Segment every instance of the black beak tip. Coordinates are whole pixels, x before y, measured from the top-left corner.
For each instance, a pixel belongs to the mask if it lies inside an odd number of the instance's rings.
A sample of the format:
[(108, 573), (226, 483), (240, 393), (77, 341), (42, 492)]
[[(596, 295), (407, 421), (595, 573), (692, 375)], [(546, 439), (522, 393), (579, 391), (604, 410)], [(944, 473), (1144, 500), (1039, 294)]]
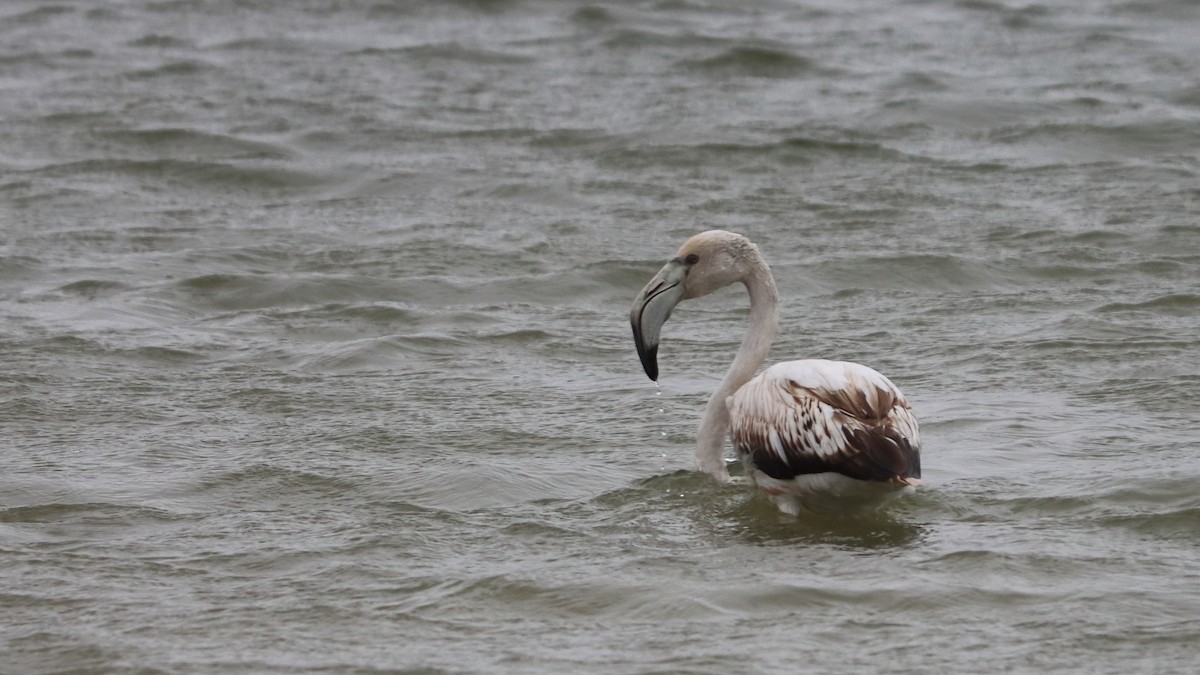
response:
[(657, 383), (658, 374), (657, 357), (658, 345), (655, 344), (649, 347), (645, 347), (642, 338), (636, 314), (631, 320), (635, 344), (639, 358), (648, 377)]
[(642, 355), (642, 363), (647, 376), (653, 381), (657, 382), (658, 378), (657, 353), (658, 346), (654, 345), (647, 350)]

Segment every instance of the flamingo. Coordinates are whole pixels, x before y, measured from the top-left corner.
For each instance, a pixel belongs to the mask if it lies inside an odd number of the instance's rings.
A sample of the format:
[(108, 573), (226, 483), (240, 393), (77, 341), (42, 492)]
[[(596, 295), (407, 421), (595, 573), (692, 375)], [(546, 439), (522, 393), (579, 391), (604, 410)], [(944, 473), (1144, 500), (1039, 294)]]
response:
[(803, 511), (822, 513), (872, 510), (921, 484), (919, 427), (908, 402), (897, 386), (877, 371), (857, 363), (812, 359), (781, 362), (753, 375), (766, 358), (778, 325), (778, 294), (772, 273), (755, 244), (740, 234), (715, 229), (692, 236), (636, 296), (630, 316), (637, 352), (648, 378), (658, 382), (657, 354), (661, 329), (678, 302), (703, 296), (738, 281), (745, 285), (751, 301), (748, 329), (729, 369), (708, 402), (697, 435), (695, 454), (698, 467), (723, 483), (731, 482), (724, 456), (724, 440), (728, 434), (750, 480), (784, 513), (797, 516)]

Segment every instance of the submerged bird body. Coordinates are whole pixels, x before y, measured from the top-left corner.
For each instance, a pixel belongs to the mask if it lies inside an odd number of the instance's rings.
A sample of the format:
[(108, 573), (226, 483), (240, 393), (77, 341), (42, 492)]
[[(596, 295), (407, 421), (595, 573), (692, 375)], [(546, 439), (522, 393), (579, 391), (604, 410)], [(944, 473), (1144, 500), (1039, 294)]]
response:
[(861, 364), (821, 360), (801, 360), (775, 364), (754, 377), (754, 372), (765, 359), (776, 330), (778, 299), (774, 281), (756, 246), (740, 235), (712, 230), (692, 237), (636, 298), (631, 316), (636, 346), (647, 375), (657, 381), (657, 346), (661, 328), (678, 301), (702, 296), (731, 283), (744, 283), (751, 298), (750, 324), (732, 365), (708, 404), (698, 433), (696, 455), (699, 467), (722, 482), (730, 481), (723, 455), (725, 437), (730, 437), (750, 479), (785, 513), (797, 514), (801, 509), (818, 512), (840, 512), (872, 509), (920, 484), (919, 431), (910, 407), (900, 390), (884, 376)]

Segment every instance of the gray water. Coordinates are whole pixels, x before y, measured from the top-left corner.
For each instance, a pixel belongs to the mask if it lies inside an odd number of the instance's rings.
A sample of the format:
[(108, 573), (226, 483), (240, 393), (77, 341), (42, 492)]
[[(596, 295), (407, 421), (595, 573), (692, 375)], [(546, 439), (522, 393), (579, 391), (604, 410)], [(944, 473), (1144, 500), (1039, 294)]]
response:
[[(2, 673), (415, 672), (1187, 672), (1200, 658), (1200, 4), (1103, 0), (1034, 4), (1004, 0), (815, 2), (460, 0), (456, 2), (137, 0), (111, 2), (7, 0), (0, 8), (0, 665)], [(661, 392), (641, 372), (626, 319), (632, 297), (689, 234), (714, 227), (751, 236), (772, 264), (785, 305), (772, 361), (816, 356), (866, 362), (899, 383), (922, 421), (925, 486), (913, 497), (867, 519), (787, 518), (743, 488), (723, 488), (693, 470), (691, 442), (704, 403), (735, 351), (748, 310), (740, 290), (681, 305), (663, 335)]]

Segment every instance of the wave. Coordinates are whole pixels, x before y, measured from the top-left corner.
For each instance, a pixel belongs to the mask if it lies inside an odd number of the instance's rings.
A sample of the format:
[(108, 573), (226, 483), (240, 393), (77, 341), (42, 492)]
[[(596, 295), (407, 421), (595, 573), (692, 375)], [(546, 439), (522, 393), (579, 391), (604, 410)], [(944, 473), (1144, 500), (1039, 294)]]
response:
[(16, 279), (20, 279), (24, 278), (31, 273), (36, 271), (43, 265), (43, 261), (36, 257), (28, 255), (6, 255), (0, 254), (0, 278)]
[(840, 290), (869, 288), (896, 289), (944, 290), (960, 292), (966, 289), (993, 289), (1014, 286), (1010, 273), (995, 263), (949, 254), (894, 254), (890, 255), (870, 255), (824, 260), (806, 266), (805, 275), (821, 281), (823, 285), (833, 284)]
[(612, 24), (616, 22), (614, 14), (608, 9), (604, 7), (596, 5), (585, 5), (574, 10), (570, 15), (571, 22), (590, 28), (598, 26)]
[(1177, 316), (1194, 317), (1200, 310), (1200, 294), (1184, 293), (1172, 293), (1141, 302), (1127, 303), (1111, 303), (1100, 306), (1096, 311), (1105, 313), (1128, 312), (1147, 312)]
[(276, 36), (267, 38), (261, 37), (237, 39), (212, 45), (206, 49), (217, 51), (242, 52), (258, 54), (262, 53), (293, 54), (310, 56), (315, 52), (319, 52), (324, 45), (320, 42), (310, 39), (283, 37)]
[(83, 297), (90, 300), (128, 290), (129, 286), (123, 283), (109, 280), (85, 279), (63, 285), (56, 290), (61, 293)]
[(52, 523), (63, 525), (69, 523), (92, 526), (137, 525), (150, 521), (161, 522), (171, 522), (179, 520), (181, 516), (164, 509), (142, 505), (132, 505), (109, 502), (52, 502), (9, 507), (0, 509), (0, 523), (23, 523), (27, 524)]
[(599, 578), (593, 582), (540, 580), (526, 580), (517, 575), (492, 575), (478, 578), (448, 579), (443, 576), (426, 578), (416, 587), (408, 590), (390, 610), (427, 619), (441, 616), (456, 617), (470, 607), (488, 607), (487, 612), (514, 618), (531, 616), (588, 619), (619, 618), (623, 621), (664, 621), (685, 615), (693, 618), (726, 616), (729, 612), (697, 595), (679, 594), (678, 589), (664, 590), (651, 584), (623, 583)]
[(15, 25), (40, 25), (64, 15), (75, 13), (77, 8), (66, 5), (49, 4), (38, 8), (3, 17), (5, 22)]
[(1142, 159), (1148, 157), (1180, 154), (1182, 148), (1200, 146), (1200, 131), (1194, 124), (1173, 120), (1157, 120), (1131, 124), (1105, 125), (1085, 122), (1065, 123), (1056, 122), (999, 129), (989, 132), (988, 139), (999, 145), (1036, 146), (1041, 154), (1053, 155), (1075, 161), (1096, 162), (1119, 158)]
[(352, 279), (315, 274), (302, 276), (213, 273), (188, 278), (175, 282), (173, 286), (184, 294), (188, 306), (204, 306), (224, 310), (249, 310), (303, 306), (309, 307), (325, 303), (370, 298), (388, 293), (386, 289), (367, 282), (359, 282)]
[(575, 191), (565, 186), (539, 184), (505, 183), (479, 188), (471, 188), (460, 192), (459, 197), (495, 200), (514, 201), (524, 205), (540, 204), (561, 207), (584, 208), (587, 203), (576, 195)]
[(100, 131), (94, 135), (97, 140), (111, 142), (117, 146), (114, 150), (123, 150), (156, 155), (167, 154), (177, 157), (221, 159), (239, 159), (288, 160), (296, 157), (296, 153), (275, 144), (244, 139), (233, 135), (203, 132), (184, 128), (150, 128), (148, 129)]
[(793, 53), (781, 47), (758, 45), (746, 45), (731, 48), (717, 55), (705, 58), (678, 61), (675, 66), (696, 73), (719, 77), (793, 78), (818, 74), (829, 75), (830, 69), (820, 67), (810, 59)]
[(793, 137), (762, 143), (708, 142), (690, 144), (654, 145), (644, 144), (622, 147), (600, 152), (596, 160), (607, 168), (638, 169), (654, 166), (689, 167), (699, 164), (713, 164), (727, 167), (730, 162), (753, 163), (761, 172), (763, 164), (782, 166), (809, 165), (826, 158), (871, 159), (899, 160), (908, 157), (903, 153), (872, 141), (841, 140), (806, 137)]
[(152, 49), (172, 49), (193, 48), (196, 46), (192, 42), (175, 36), (158, 34), (148, 34), (130, 41), (126, 43), (132, 47)]
[(421, 63), (429, 63), (442, 61), (457, 62), (475, 65), (518, 65), (532, 63), (535, 59), (526, 55), (467, 47), (455, 42), (445, 42), (398, 48), (369, 48), (354, 52), (353, 55), (374, 56), (403, 56)]
[(187, 78), (197, 76), (224, 73), (224, 69), (207, 62), (195, 59), (175, 61), (152, 67), (127, 71), (122, 75), (127, 79), (136, 80), (149, 80), (163, 78)]
[(47, 165), (27, 172), (37, 175), (61, 178), (95, 175), (108, 177), (114, 174), (136, 179), (139, 184), (154, 183), (165, 183), (182, 190), (201, 188), (229, 193), (257, 193), (264, 192), (283, 193), (300, 192), (309, 193), (314, 187), (331, 187), (343, 183), (342, 176), (277, 166), (244, 164), (231, 162), (172, 159), (91, 159)]
[(617, 31), (603, 41), (603, 45), (608, 48), (619, 51), (649, 48), (666, 48), (671, 50), (693, 48), (710, 48), (731, 45), (733, 41), (726, 38), (693, 33), (677, 33), (671, 34), (642, 29), (632, 29), (626, 28)]
[(72, 62), (96, 58), (96, 51), (85, 49), (67, 49), (55, 51), (33, 51), (0, 55), (0, 65), (15, 69), (28, 66), (52, 69), (80, 66)]
[(325, 372), (346, 372), (377, 371), (415, 363), (424, 363), (439, 357), (449, 359), (461, 354), (470, 345), (467, 341), (445, 333), (427, 332), (407, 335), (396, 335), (331, 343), (319, 348), (310, 348), (292, 357), (297, 366), (305, 370)]

